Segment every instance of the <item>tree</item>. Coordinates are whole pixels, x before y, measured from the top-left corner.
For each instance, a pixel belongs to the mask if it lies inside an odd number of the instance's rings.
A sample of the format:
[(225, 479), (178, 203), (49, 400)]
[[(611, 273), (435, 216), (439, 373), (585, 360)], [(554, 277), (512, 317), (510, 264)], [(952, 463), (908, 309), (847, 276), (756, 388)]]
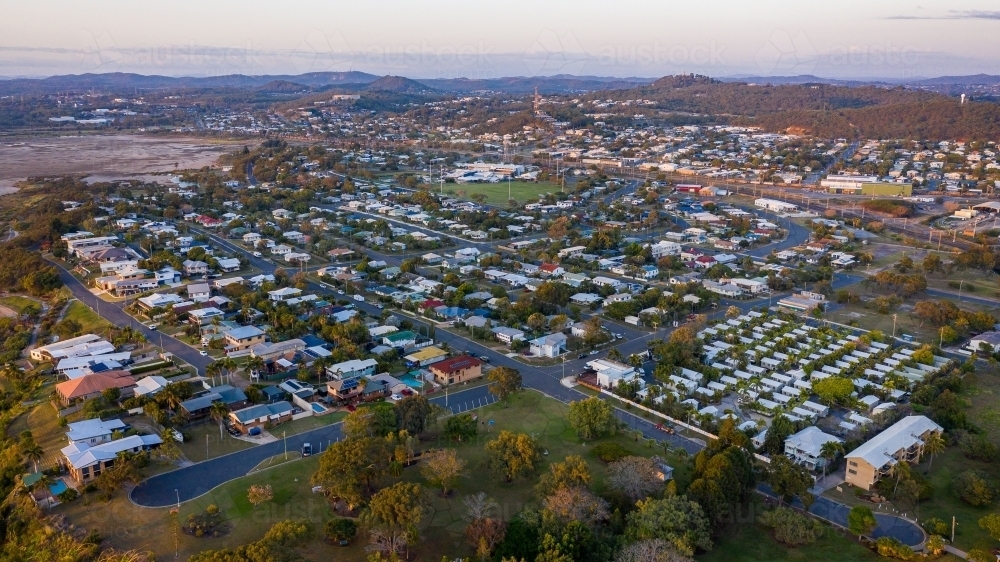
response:
[(842, 404), (849, 399), (854, 391), (854, 384), (850, 379), (843, 377), (832, 376), (813, 383), (813, 391), (826, 403), (830, 405), (837, 404)]
[(632, 540), (641, 540), (662, 539), (674, 546), (679, 553), (692, 557), (697, 550), (709, 551), (713, 546), (710, 536), (710, 524), (701, 507), (696, 503), (683, 496), (674, 495), (661, 499), (649, 499), (637, 501), (637, 509), (627, 515), (626, 537)]
[(505, 402), (505, 408), (509, 401), (509, 397), (513, 394), (519, 392), (522, 388), (522, 378), (518, 369), (507, 367), (496, 367), (489, 372), (488, 379), (490, 383), (488, 387), (490, 393), (497, 397), (497, 399)]
[(928, 464), (928, 473), (930, 472), (933, 461), (935, 455), (942, 453), (945, 449), (946, 445), (944, 440), (940, 433), (941, 432), (932, 432), (924, 441), (921, 452), (929, 454), (930, 458)]
[(445, 423), (444, 433), (447, 438), (462, 441), (473, 437), (477, 434), (478, 428), (478, 424), (469, 412), (449, 417)]
[(495, 477), (506, 482), (510, 482), (516, 478), (529, 475), (535, 470), (539, 457), (538, 446), (534, 439), (523, 433), (516, 434), (506, 430), (502, 430), (496, 439), (490, 441), (486, 444), (487, 460), (487, 465)]
[(324, 531), (327, 538), (332, 541), (339, 542), (352, 540), (357, 535), (357, 525), (354, 520), (344, 517), (332, 519), (325, 524)]
[(725, 315), (728, 318), (735, 318), (740, 316), (741, 312), (738, 306), (732, 305), (727, 308)]
[(764, 526), (774, 529), (775, 538), (782, 543), (792, 546), (799, 546), (815, 542), (822, 534), (824, 530), (823, 524), (792, 509), (783, 507), (779, 507), (773, 510), (767, 511), (762, 514), (760, 520)]
[(546, 510), (551, 512), (564, 523), (578, 521), (589, 527), (593, 528), (599, 523), (608, 519), (610, 515), (607, 502), (595, 495), (586, 488), (581, 486), (563, 486), (545, 498), (543, 504)]
[(536, 497), (546, 497), (561, 487), (582, 486), (588, 486), (592, 479), (588, 465), (582, 457), (575, 455), (569, 455), (561, 462), (552, 463), (548, 471), (541, 476), (535, 490)]
[(767, 471), (767, 482), (782, 501), (789, 501), (796, 496), (805, 494), (814, 483), (811, 475), (806, 468), (795, 464), (784, 455), (775, 455), (772, 459)]
[(446, 449), (421, 460), (421, 473), (431, 486), (441, 488), (441, 494), (446, 497), (461, 476), (465, 474), (465, 461), (459, 458), (454, 449)]
[(209, 409), (210, 418), (218, 423), (220, 432), (220, 443), (224, 438), (224, 422), (229, 416), (229, 408), (225, 403), (220, 401), (221, 402), (213, 402)]
[(980, 506), (989, 505), (993, 503), (996, 493), (996, 489), (989, 480), (989, 476), (984, 472), (977, 470), (967, 470), (957, 475), (954, 479), (952, 485), (955, 492), (962, 500), (971, 505), (976, 506)]
[(366, 510), (362, 513), (361, 520), (370, 533), (373, 549), (386, 555), (399, 555), (407, 545), (415, 543), (418, 539), (417, 525), (423, 516), (423, 505), (421, 489), (417, 484), (398, 482), (392, 486), (382, 489), (372, 497)]
[(430, 404), (426, 397), (419, 395), (407, 396), (394, 405), (399, 428), (413, 435), (417, 435), (423, 432), (427, 427), (428, 417), (431, 411)]
[(858, 505), (852, 508), (848, 514), (847, 522), (849, 531), (853, 534), (858, 535), (859, 540), (865, 535), (870, 533), (877, 527), (878, 523), (871, 509), (865, 506)]
[(633, 502), (643, 499), (662, 491), (664, 484), (658, 474), (658, 469), (653, 459), (635, 456), (627, 456), (620, 460), (611, 463), (608, 468), (607, 485), (612, 489), (622, 493)]
[(273, 498), (273, 491), (271, 485), (267, 484), (268, 485), (252, 485), (248, 490), (248, 500), (255, 508), (266, 501), (271, 501)]
[(325, 494), (329, 497), (341, 497), (351, 510), (360, 505), (367, 497), (374, 483), (386, 475), (391, 457), (387, 441), (382, 438), (365, 438), (344, 439), (333, 444), (321, 455), (319, 468), (312, 478), (312, 484), (322, 486)]
[(362, 406), (350, 413), (344, 419), (342, 423), (342, 430), (347, 438), (374, 437), (383, 437), (397, 430), (397, 412), (393, 405), (386, 403), (376, 403)]
[(34, 468), (34, 472), (38, 473), (38, 462), (43, 459), (44, 453), (43, 448), (32, 440), (31, 441), (20, 445), (19, 448), (25, 460), (32, 463)]
[(611, 405), (607, 402), (596, 397), (591, 397), (584, 400), (570, 402), (568, 416), (570, 424), (576, 431), (579, 437), (586, 440), (597, 438), (617, 432), (620, 424), (615, 416)]
[(820, 455), (826, 461), (823, 466), (823, 477), (825, 480), (828, 465), (832, 463), (837, 457), (845, 452), (843, 445), (840, 441), (834, 440), (830, 440), (823, 444), (820, 449)]
[(993, 513), (994, 514), (989, 514), (979, 519), (978, 524), (981, 528), (989, 532), (990, 536), (996, 540), (1000, 540), (1000, 515)]
[(484, 561), (492, 554), (495, 547), (499, 542), (503, 541), (506, 534), (506, 526), (503, 521), (495, 516), (500, 506), (483, 492), (474, 495), (468, 496), (463, 500), (468, 510), (465, 518), (468, 523), (465, 531), (469, 544), (475, 548), (478, 556)]
[(546, 324), (546, 319), (544, 314), (537, 312), (530, 315), (527, 320), (527, 324), (533, 331), (538, 332), (544, 328)]
[(890, 469), (890, 475), (894, 477), (896, 481), (893, 490), (894, 497), (901, 481), (909, 478), (911, 473), (909, 462), (896, 462)]

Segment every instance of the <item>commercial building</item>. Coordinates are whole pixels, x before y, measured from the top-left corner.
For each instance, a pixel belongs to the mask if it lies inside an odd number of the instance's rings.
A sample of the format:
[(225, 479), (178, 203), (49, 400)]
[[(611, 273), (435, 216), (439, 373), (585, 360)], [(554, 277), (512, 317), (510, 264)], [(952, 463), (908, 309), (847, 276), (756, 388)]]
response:
[(923, 451), (923, 445), (931, 434), (941, 434), (943, 428), (925, 416), (907, 416), (891, 426), (858, 448), (846, 455), (847, 465), (845, 482), (869, 491), (884, 476), (888, 475), (894, 465), (899, 462), (909, 462), (918, 460)]
[(790, 213), (798, 211), (798, 206), (793, 204), (777, 200), (764, 198), (759, 198), (754, 201), (756, 206), (775, 213)]
[(429, 369), (439, 384), (448, 385), (460, 383), (475, 379), (483, 376), (482, 369), (482, 361), (474, 357), (467, 355), (462, 355), (432, 364)]

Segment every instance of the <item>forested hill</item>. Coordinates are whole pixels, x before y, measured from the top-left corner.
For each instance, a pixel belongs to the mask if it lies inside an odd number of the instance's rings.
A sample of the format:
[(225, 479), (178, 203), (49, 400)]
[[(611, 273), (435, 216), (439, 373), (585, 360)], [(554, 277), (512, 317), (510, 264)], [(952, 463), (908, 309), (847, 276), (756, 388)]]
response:
[(958, 99), (934, 93), (910, 90), (899, 87), (885, 88), (871, 86), (849, 87), (822, 84), (762, 85), (739, 82), (722, 82), (705, 76), (666, 76), (649, 85), (626, 90), (604, 91), (593, 95), (599, 99), (644, 99), (656, 102), (656, 107), (662, 111), (685, 112), (726, 116), (733, 124), (757, 124), (769, 130), (789, 130), (827, 137), (866, 138), (888, 138), (892, 137), (982, 139), (996, 140), (1000, 135), (1000, 105), (987, 102), (969, 102), (962, 105)]

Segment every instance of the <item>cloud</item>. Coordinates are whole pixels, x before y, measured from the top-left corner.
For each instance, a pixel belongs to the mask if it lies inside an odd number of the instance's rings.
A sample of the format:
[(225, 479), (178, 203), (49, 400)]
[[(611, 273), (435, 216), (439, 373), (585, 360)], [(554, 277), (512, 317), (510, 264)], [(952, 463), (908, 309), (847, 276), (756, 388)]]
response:
[(903, 15), (891, 16), (884, 18), (890, 20), (989, 20), (1000, 21), (1000, 11), (968, 10), (951, 10), (945, 14), (934, 16), (925, 16)]

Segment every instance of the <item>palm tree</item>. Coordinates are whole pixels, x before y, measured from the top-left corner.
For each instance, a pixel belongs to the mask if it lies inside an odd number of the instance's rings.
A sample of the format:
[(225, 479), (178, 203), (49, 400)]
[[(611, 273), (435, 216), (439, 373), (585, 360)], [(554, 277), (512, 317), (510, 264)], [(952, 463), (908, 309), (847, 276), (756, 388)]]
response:
[(890, 473), (896, 480), (893, 491), (893, 495), (895, 498), (896, 491), (901, 480), (910, 476), (910, 465), (905, 461), (898, 461), (890, 468)]
[(26, 460), (32, 462), (34, 467), (34, 471), (38, 473), (38, 462), (44, 457), (44, 452), (41, 446), (32, 441), (31, 443), (25, 445), (22, 450), (22, 454)]
[(220, 434), (220, 443), (223, 438), (224, 440), (223, 425), (224, 420), (229, 417), (229, 408), (222, 402), (213, 402), (209, 409), (209, 414), (211, 418), (219, 424)]
[(827, 467), (839, 455), (844, 453), (844, 448), (841, 442), (832, 440), (822, 444), (820, 451), (821, 457), (828, 461), (823, 464), (823, 478), (825, 481)]
[(237, 368), (235, 360), (230, 357), (226, 357), (217, 362), (220, 363), (220, 367), (224, 370), (227, 379), (227, 383), (231, 383), (231, 377), (230, 379), (231, 372)]
[(170, 383), (163, 388), (157, 395), (157, 398), (161, 399), (170, 409), (176, 411), (179, 407), (182, 401), (183, 401), (178, 387), (178, 383)]
[(924, 443), (921, 449), (921, 453), (925, 452), (929, 454), (930, 458), (927, 471), (930, 471), (934, 456), (935, 455), (943, 452), (946, 445), (943, 438), (939, 432), (935, 432), (930, 434), (924, 441)]
[(220, 362), (211, 362), (206, 368), (206, 375), (212, 379), (213, 385), (215, 377), (221, 373), (221, 366)]

